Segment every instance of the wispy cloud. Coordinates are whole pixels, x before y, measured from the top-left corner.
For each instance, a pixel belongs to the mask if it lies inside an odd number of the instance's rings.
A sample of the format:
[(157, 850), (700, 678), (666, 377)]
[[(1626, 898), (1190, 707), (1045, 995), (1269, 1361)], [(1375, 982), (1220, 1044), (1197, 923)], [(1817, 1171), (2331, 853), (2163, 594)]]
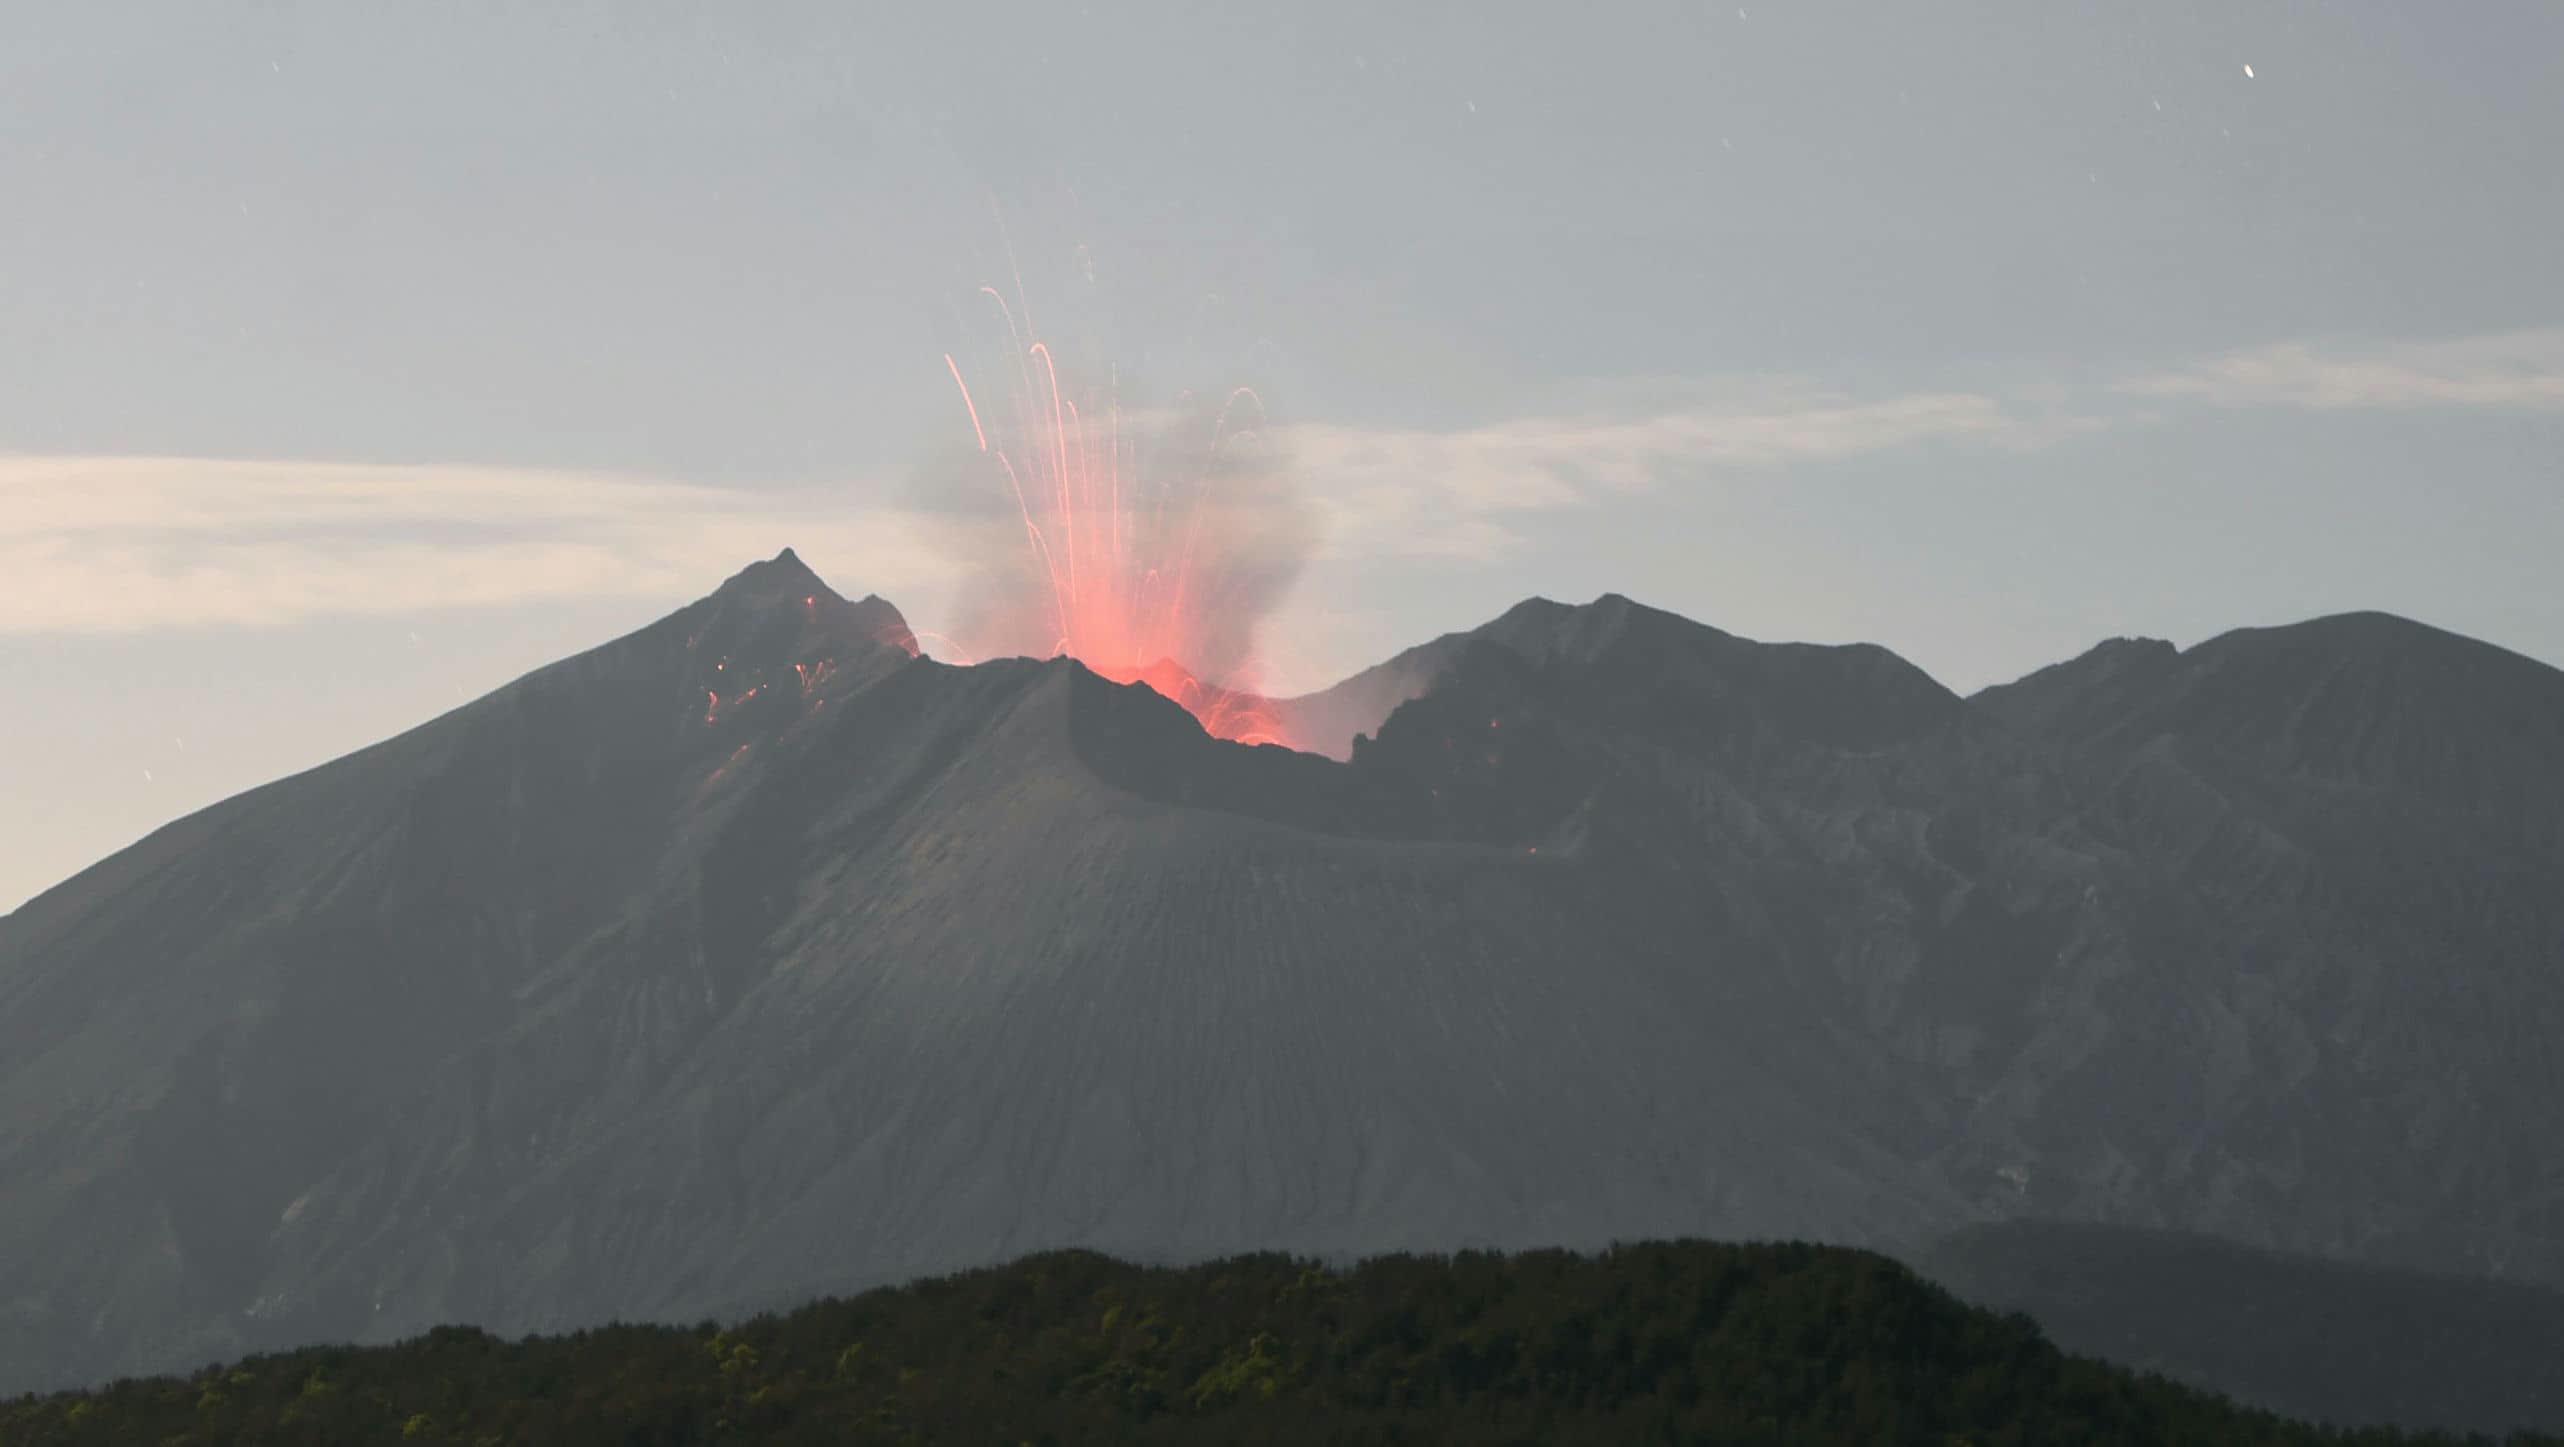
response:
[(921, 582), (910, 520), (897, 512), (859, 509), (845, 494), (749, 492), (603, 474), (500, 468), (167, 458), (0, 456), (0, 633), (103, 633), (172, 626), (285, 623), (318, 616), (385, 615), (564, 598), (690, 598), (745, 562), (791, 544), (861, 589), (886, 591)]
[[(333, 615), (394, 615), (575, 597), (683, 600), (788, 542), (849, 591), (879, 591), (930, 611), (956, 588), (952, 518), (968, 497), (895, 495), (877, 485), (814, 491), (711, 487), (648, 477), (538, 469), (168, 458), (0, 456), (0, 633), (120, 632), (185, 625), (265, 625)], [(1630, 386), (1600, 403), (1445, 431), (1301, 423), (1274, 432), (1295, 496), (1315, 510), (1322, 550), (1336, 558), (1495, 560), (1526, 546), (1541, 516), (1717, 476), (1747, 476), (1859, 456), (1947, 448), (2020, 451), (2111, 428), (2166, 424), (2184, 408), (2564, 410), (2564, 331), (2547, 330), (2398, 344), (2284, 343), (2113, 378), (2023, 379), (2001, 386), (1858, 395), (1804, 381), (1755, 379)], [(998, 530), (1012, 546), (1011, 508), (990, 493)]]
[(2181, 369), (2128, 379), (2113, 388), (2124, 395), (2193, 400), (2224, 407), (2277, 407), (2322, 410), (2440, 408), (2539, 410), (2564, 409), (2564, 330), (2537, 330), (2440, 340), (2379, 345), (2285, 343), (2228, 354)]
[(1435, 432), (1306, 425), (1287, 430), (1293, 460), (1327, 511), (1331, 551), (1492, 560), (1526, 545), (1532, 514), (1651, 490), (1667, 483), (1939, 445), (2025, 451), (2094, 432), (2166, 423), (2180, 406), (2305, 410), (2396, 409), (2564, 410), (2564, 331), (2544, 330), (2389, 344), (2289, 342), (2211, 357), (2180, 367), (2111, 378), (2021, 380), (1999, 387), (1861, 397), (1800, 383), (1743, 382), (1691, 387), (1650, 407), (1515, 419), (1471, 429)]
[(1282, 433), (1291, 462), (1327, 510), (1332, 550), (1488, 559), (1521, 545), (1520, 514), (1650, 491), (1674, 479), (1734, 470), (1765, 469), (1938, 444), (2025, 450), (2104, 423), (2061, 406), (2052, 395), (1940, 391), (1860, 399), (1802, 384), (1761, 383), (1635, 411), (1522, 418), (1459, 431), (1401, 431), (1303, 424)]
[[(952, 555), (950, 511), (968, 498), (908, 498), (908, 508), (864, 504), (880, 489), (823, 492), (717, 488), (645, 477), (555, 470), (154, 457), (0, 456), (0, 633), (122, 632), (174, 626), (270, 625), (323, 616), (396, 615), (577, 597), (686, 599), (743, 563), (790, 543), (844, 587), (882, 592), (930, 609), (951, 594), (962, 562)], [(1759, 384), (1756, 398), (1515, 419), (1456, 433), (1302, 425), (1281, 435), (1297, 495), (1315, 504), (1327, 548), (1340, 556), (1496, 557), (1519, 543), (1518, 514), (1647, 490), (1688, 468), (1784, 464), (1945, 440), (2004, 446), (2034, 445), (2053, 425), (1991, 396), (1941, 392), (1863, 401), (1794, 385)]]

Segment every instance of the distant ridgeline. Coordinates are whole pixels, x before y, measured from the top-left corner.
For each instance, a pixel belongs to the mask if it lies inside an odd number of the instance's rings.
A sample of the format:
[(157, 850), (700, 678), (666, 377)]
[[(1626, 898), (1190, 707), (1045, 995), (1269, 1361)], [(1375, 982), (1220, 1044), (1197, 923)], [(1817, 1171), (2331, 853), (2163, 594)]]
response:
[(1270, 1254), (1181, 1269), (1141, 1269), (1087, 1253), (1053, 1254), (721, 1328), (617, 1327), (513, 1342), (451, 1327), (394, 1347), (309, 1349), (173, 1377), (0, 1404), (0, 1447), (64, 1444), (581, 1444), (965, 1442), (1142, 1443), (2410, 1443), (2456, 1439), (2325, 1431), (2056, 1351), (2025, 1318), (1977, 1311), (1876, 1254), (1814, 1246), (1681, 1243), (1620, 1248), (1594, 1258), (1561, 1253), (1380, 1258), (1344, 1273)]
[(1929, 1278), (1988, 1310), (2029, 1314), (2062, 1349), (2154, 1372), (2284, 1415), (2323, 1421), (2465, 1431), (2564, 1430), (2564, 1293), (2526, 1283), (2401, 1271), (2318, 1257), (2272, 1252), (2195, 1234), (2067, 1222), (2016, 1221), (1967, 1227), (1906, 1258)]

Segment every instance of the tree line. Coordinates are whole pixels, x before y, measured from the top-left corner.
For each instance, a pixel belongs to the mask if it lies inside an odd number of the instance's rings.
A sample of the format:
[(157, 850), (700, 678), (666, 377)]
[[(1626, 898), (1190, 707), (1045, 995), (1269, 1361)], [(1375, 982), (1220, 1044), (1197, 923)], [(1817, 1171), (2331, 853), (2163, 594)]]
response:
[(172, 1376), (0, 1403), (0, 1447), (409, 1444), (413, 1447), (676, 1447), (680, 1444), (1104, 1443), (1871, 1444), (1978, 1447), (2055, 1443), (2414, 1444), (2465, 1439), (2301, 1424), (2053, 1349), (2027, 1318), (1979, 1311), (1877, 1254), (1799, 1244), (1675, 1242), (1622, 1247), (1590, 1256), (1562, 1252), (1378, 1258), (1344, 1270), (1272, 1254), (1181, 1268), (1141, 1268), (1089, 1253), (1056, 1253), (724, 1325), (622, 1326), (514, 1340), (453, 1326), (395, 1346), (310, 1348)]

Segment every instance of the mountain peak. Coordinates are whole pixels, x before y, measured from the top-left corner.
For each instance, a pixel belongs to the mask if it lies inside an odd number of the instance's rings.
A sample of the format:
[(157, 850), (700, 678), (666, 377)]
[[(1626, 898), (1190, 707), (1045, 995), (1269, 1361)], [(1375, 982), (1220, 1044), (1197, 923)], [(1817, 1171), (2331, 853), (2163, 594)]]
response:
[(895, 605), (873, 593), (851, 602), (824, 581), (788, 546), (771, 558), (750, 564), (667, 622), (686, 631), (690, 647), (741, 652), (774, 668), (810, 660), (803, 655), (852, 642), (883, 645), (913, 656), (919, 651), (913, 632)]
[(2316, 617), (2292, 624), (2235, 629), (2200, 644), (2193, 652), (2213, 657), (2223, 655), (2266, 657), (2278, 653), (2321, 657), (2340, 664), (2429, 656), (2450, 660), (2466, 658), (2478, 666), (2510, 666), (2496, 660), (2514, 660), (2542, 668), (2546, 666), (2493, 644), (2382, 610), (2359, 610)]
[(814, 605), (823, 601), (837, 601), (841, 598), (787, 546), (772, 558), (753, 563), (726, 580), (714, 593), (713, 597), (762, 602), (794, 598)]

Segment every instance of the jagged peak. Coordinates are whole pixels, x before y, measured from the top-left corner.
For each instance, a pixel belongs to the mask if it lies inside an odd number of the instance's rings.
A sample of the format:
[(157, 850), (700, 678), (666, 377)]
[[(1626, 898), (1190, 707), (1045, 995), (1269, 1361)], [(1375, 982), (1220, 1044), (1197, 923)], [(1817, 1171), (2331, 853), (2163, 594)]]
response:
[(2052, 686), (2067, 680), (2083, 680), (2102, 673), (2114, 674), (2131, 666), (2175, 660), (2181, 651), (2168, 640), (2136, 635), (2121, 635), (2106, 639), (2067, 659), (2047, 664), (2020, 677), (1984, 687), (1974, 697), (1991, 701), (2013, 696), (2017, 692)]
[(762, 602), (790, 598), (812, 603), (842, 600), (789, 546), (784, 548), (772, 558), (752, 563), (730, 577), (711, 595), (715, 598)]
[(752, 563), (723, 582), (704, 602), (726, 611), (743, 608), (758, 613), (789, 606), (817, 620), (852, 629), (875, 641), (915, 654), (920, 651), (915, 634), (896, 605), (874, 592), (850, 601), (831, 587), (788, 545), (771, 558)]
[(893, 603), (877, 594), (867, 593), (864, 597), (849, 604), (843, 604), (843, 614), (858, 621), (874, 640), (916, 656), (924, 656), (917, 637), (901, 612)]
[(2179, 652), (2177, 646), (2167, 640), (2146, 635), (2119, 635), (2104, 640), (2087, 650), (2087, 655), (2128, 654), (2158, 655)]

